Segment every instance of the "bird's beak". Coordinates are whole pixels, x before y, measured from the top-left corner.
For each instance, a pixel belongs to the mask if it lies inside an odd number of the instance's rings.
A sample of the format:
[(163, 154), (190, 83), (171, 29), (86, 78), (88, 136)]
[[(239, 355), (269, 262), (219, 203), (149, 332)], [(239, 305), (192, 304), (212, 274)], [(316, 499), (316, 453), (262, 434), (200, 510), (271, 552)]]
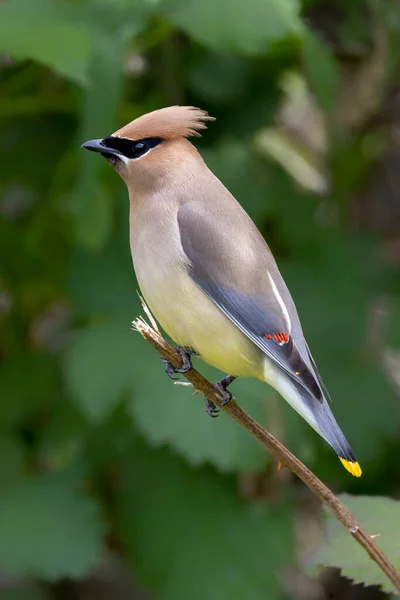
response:
[(95, 139), (86, 142), (81, 145), (81, 147), (91, 151), (101, 153), (104, 157), (109, 158), (110, 156), (119, 157), (123, 156), (121, 152), (116, 149), (109, 148), (103, 144), (103, 139)]

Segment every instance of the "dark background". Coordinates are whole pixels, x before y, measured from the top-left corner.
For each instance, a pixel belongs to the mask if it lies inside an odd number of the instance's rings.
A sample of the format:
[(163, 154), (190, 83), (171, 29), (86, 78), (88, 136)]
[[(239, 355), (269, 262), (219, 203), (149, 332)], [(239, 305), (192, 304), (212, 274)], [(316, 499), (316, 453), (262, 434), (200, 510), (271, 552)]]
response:
[[(379, 599), (377, 588), (352, 585), (332, 569), (319, 570), (316, 565), (342, 567), (347, 577), (392, 589), (346, 532), (323, 520), (318, 502), (286, 469), (277, 476), (275, 461), (225, 414), (213, 421), (206, 416), (201, 398), (167, 380), (157, 354), (131, 328), (131, 321), (142, 313), (128, 247), (128, 197), (123, 183), (102, 159), (80, 149), (82, 141), (107, 135), (144, 112), (173, 104), (199, 105), (218, 119), (196, 144), (207, 162), (254, 219), (269, 242), (296, 301), (309, 344), (333, 399), (333, 410), (363, 467), (362, 479), (351, 478), (331, 450), (268, 386), (246, 379), (231, 386), (239, 401), (336, 492), (352, 493), (345, 501), (400, 568), (399, 536), (400, 508), (394, 500), (400, 492), (399, 430), (400, 260), (400, 153), (399, 140), (400, 6), (397, 1), (189, 0), (7, 0), (0, 10), (0, 415), (0, 597), (9, 600), (155, 599), (160, 600), (272, 600)], [(213, 379), (218, 375), (196, 360), (199, 369)]]

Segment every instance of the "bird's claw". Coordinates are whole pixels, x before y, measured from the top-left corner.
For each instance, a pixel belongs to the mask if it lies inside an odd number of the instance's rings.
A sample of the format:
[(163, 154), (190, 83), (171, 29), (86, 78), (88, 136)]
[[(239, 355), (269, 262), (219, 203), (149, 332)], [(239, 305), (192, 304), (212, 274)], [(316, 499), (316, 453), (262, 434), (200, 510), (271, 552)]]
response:
[(176, 373), (180, 373), (185, 374), (193, 368), (191, 363), (190, 354), (194, 354), (194, 352), (189, 351), (183, 347), (177, 346), (175, 348), (179, 353), (182, 359), (183, 364), (181, 368), (177, 368), (172, 365), (172, 363), (165, 358), (161, 357), (162, 362), (165, 364), (165, 370), (169, 378), (174, 380), (178, 380), (178, 378), (174, 376)]
[[(217, 382), (213, 384), (213, 387), (219, 391), (223, 396), (222, 400), (218, 404), (218, 406), (224, 406), (229, 403), (232, 398), (232, 394), (226, 388), (233, 382), (236, 377), (231, 375), (227, 375), (227, 376)], [(217, 405), (206, 398), (205, 399), (205, 408), (208, 415), (214, 418), (218, 415), (219, 411)]]
[(174, 375), (177, 371), (173, 365), (166, 359), (163, 357), (161, 357), (162, 362), (165, 364), (165, 371), (169, 378), (176, 381), (177, 379), (178, 381), (178, 377), (175, 377)]
[(222, 398), (221, 402), (217, 403), (219, 404), (217, 405), (222, 407), (229, 403), (232, 398), (232, 394), (222, 386), (218, 384), (214, 384), (215, 388), (222, 393), (223, 398)]
[(207, 413), (210, 417), (214, 418), (218, 417), (219, 413), (219, 410), (215, 404), (211, 401), (206, 398), (204, 398), (205, 405), (205, 409)]

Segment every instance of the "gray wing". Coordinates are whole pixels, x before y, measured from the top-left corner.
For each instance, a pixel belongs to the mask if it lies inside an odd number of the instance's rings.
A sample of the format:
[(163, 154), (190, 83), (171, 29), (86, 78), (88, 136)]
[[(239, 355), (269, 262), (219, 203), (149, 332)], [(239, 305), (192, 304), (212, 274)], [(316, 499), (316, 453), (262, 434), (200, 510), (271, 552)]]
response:
[[(233, 232), (237, 227), (232, 228), (230, 223), (219, 217), (218, 213), (210, 214), (190, 204), (185, 204), (178, 210), (178, 222), (183, 250), (188, 260), (190, 276), (227, 317), (273, 361), (295, 381), (307, 390), (319, 401), (323, 401), (319, 375), (314, 372), (312, 362), (307, 363), (302, 357), (295, 339), (289, 334), (284, 312), (272, 289), (268, 271), (269, 250), (258, 231), (252, 223), (253, 231), (246, 220), (239, 239), (235, 239)], [(305, 347), (305, 340), (301, 338), (299, 347)]]

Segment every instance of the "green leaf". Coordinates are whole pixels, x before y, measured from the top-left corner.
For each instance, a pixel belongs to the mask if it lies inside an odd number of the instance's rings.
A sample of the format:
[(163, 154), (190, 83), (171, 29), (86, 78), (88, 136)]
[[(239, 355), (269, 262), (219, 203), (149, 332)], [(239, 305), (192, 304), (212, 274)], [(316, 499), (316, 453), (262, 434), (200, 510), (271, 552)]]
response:
[[(199, 396), (193, 398), (190, 388), (174, 386), (166, 375), (158, 354), (139, 335), (130, 329), (130, 319), (125, 319), (115, 319), (83, 329), (76, 337), (65, 356), (64, 367), (67, 388), (76, 404), (89, 419), (97, 423), (104, 422), (124, 395), (128, 394), (128, 411), (136, 425), (150, 443), (156, 445), (167, 444), (184, 456), (190, 463), (198, 465), (208, 461), (224, 471), (254, 471), (262, 469), (270, 456), (253, 438), (226, 415), (222, 414), (214, 421), (205, 413), (203, 399)], [(272, 390), (259, 382), (243, 379), (233, 384), (233, 391), (238, 390), (238, 399), (256, 417), (264, 423), (268, 414), (268, 404), (266, 399)], [(221, 379), (221, 374), (199, 361), (198, 368), (213, 380)], [(132, 304), (132, 315), (140, 314), (142, 310)]]
[[(336, 518), (329, 511), (323, 510), (326, 521), (326, 544), (318, 550), (308, 563), (310, 567), (316, 567), (330, 566), (340, 568), (343, 576), (348, 577), (356, 583), (381, 586), (384, 591), (397, 593), (394, 586), (386, 577), (378, 566), (371, 560), (366, 552)], [(399, 533), (398, 525), (400, 521), (400, 502), (384, 497), (351, 496), (343, 493), (339, 498), (349, 509), (353, 513), (360, 524), (370, 535), (380, 535), (375, 540), (377, 544), (385, 553), (396, 568), (400, 570), (400, 556)]]
[(194, 0), (166, 0), (161, 5), (162, 12), (172, 23), (183, 30), (192, 38), (212, 50), (235, 53), (246, 55), (259, 55), (269, 53), (272, 44), (289, 36), (298, 36), (303, 29), (299, 14), (300, 5), (296, 0), (235, 0), (220, 0), (216, 2), (205, 0), (201, 2)]
[(194, 471), (164, 451), (151, 451), (141, 443), (136, 443), (123, 471), (117, 507), (117, 527), (125, 550), (134, 570), (156, 593), (159, 600), (186, 600), (189, 596), (194, 600), (218, 600), (223, 599), (237, 600), (282, 599), (279, 580), (283, 569), (292, 560), (294, 543), (291, 522), (291, 514), (286, 503), (275, 508), (266, 504), (248, 505), (238, 500), (232, 483), (205, 469)]
[(0, 31), (0, 49), (19, 59), (29, 58), (50, 66), (64, 76), (82, 85), (88, 82), (88, 69), (92, 51), (92, 33), (88, 25), (79, 19), (79, 9), (62, 0), (10, 0), (1, 6)]
[[(211, 419), (205, 412), (203, 399), (200, 395), (193, 397), (192, 387), (175, 386), (167, 377), (156, 353), (148, 344), (141, 340), (141, 349), (136, 358), (132, 400), (128, 407), (136, 426), (150, 443), (156, 445), (167, 444), (186, 458), (189, 463), (197, 466), (209, 461), (222, 471), (260, 471), (271, 458), (262, 446), (226, 414), (222, 413), (215, 419)], [(260, 421), (265, 422), (268, 411), (267, 397), (273, 391), (263, 383), (246, 379), (240, 379), (230, 387), (242, 406)], [(211, 381), (220, 379), (223, 375), (199, 360), (193, 359), (194, 366)]]
[(73, 399), (88, 418), (94, 421), (101, 421), (107, 418), (131, 383), (135, 366), (135, 337), (131, 330), (131, 322), (127, 319), (106, 322), (86, 328), (76, 337), (65, 357), (65, 372), (67, 387)]
[(56, 475), (45, 475), (34, 478), (27, 478), (7, 490), (3, 490), (0, 499), (0, 563), (3, 569), (16, 576), (39, 577), (48, 580), (55, 580), (61, 577), (81, 577), (96, 565), (101, 556), (105, 526), (101, 519), (98, 505), (82, 491), (82, 479), (67, 473)]

